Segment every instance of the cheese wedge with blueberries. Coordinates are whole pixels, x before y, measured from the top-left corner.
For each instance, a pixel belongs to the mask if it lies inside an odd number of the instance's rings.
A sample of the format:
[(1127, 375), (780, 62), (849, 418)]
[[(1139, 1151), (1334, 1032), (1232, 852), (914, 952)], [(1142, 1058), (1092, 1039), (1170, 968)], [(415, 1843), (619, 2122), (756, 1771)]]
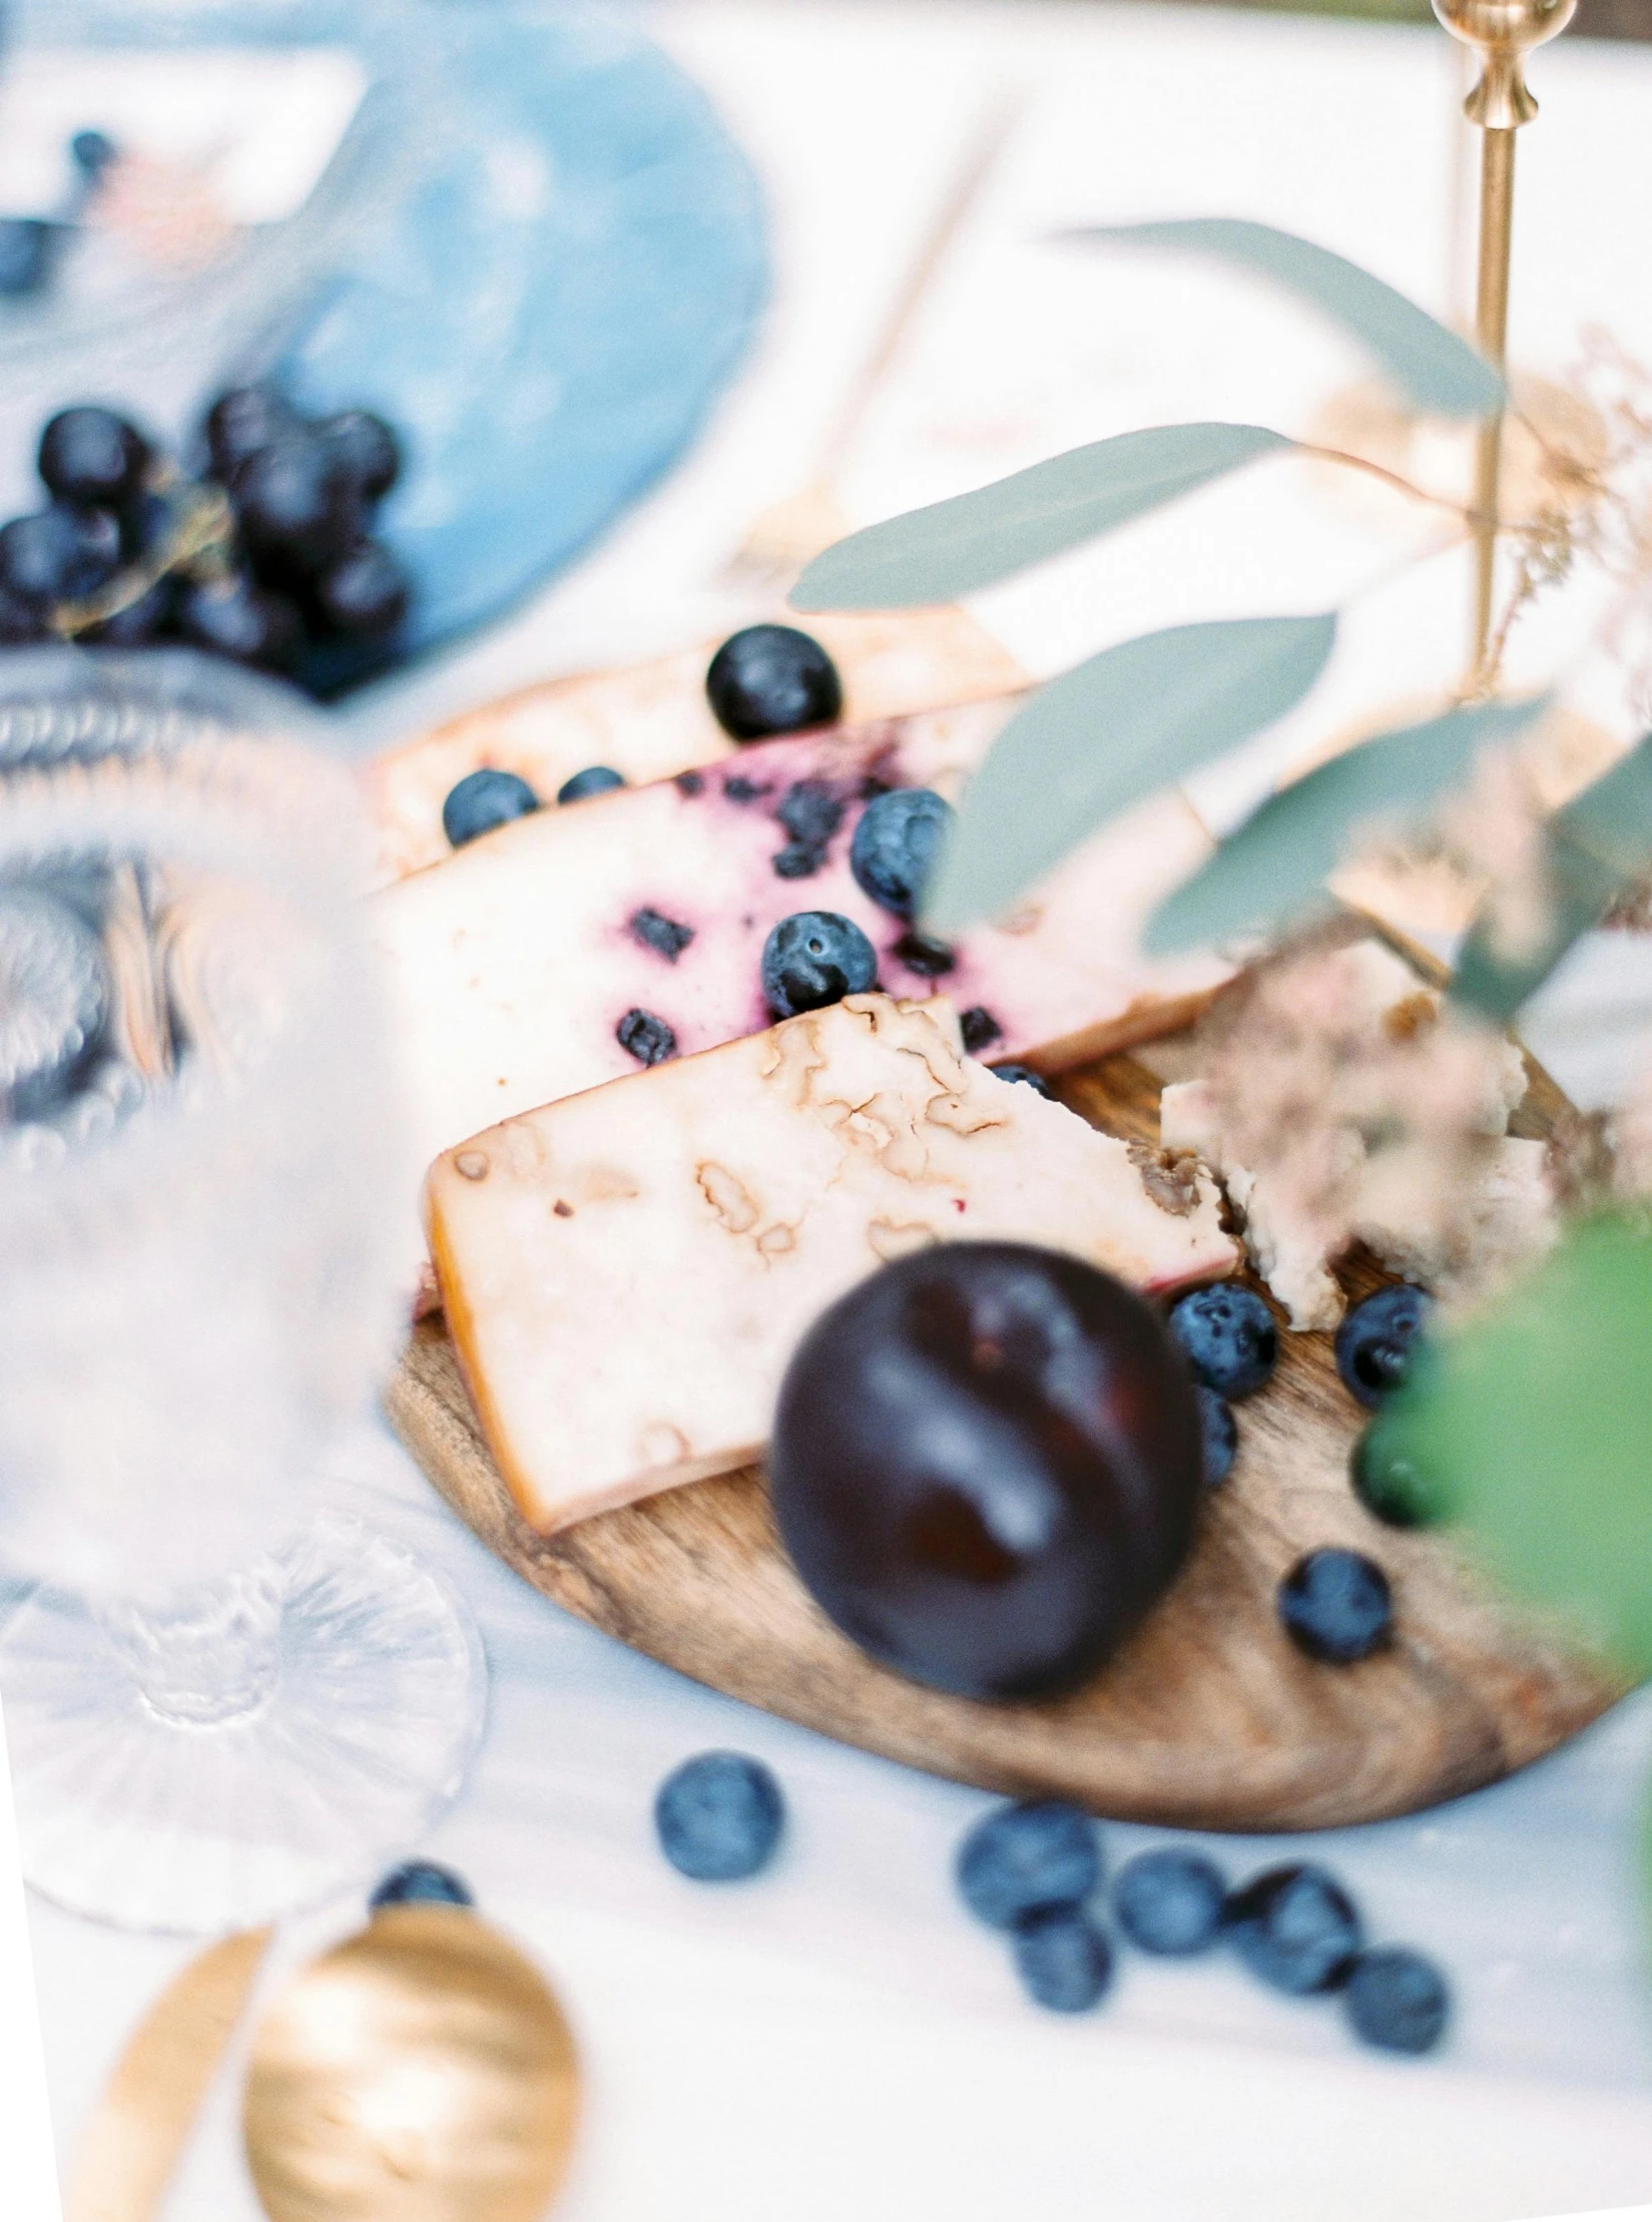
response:
[(1016, 1240), (1067, 1250), (1146, 1292), (1166, 1292), (1233, 1273), (1241, 1253), (1221, 1224), (1217, 1186), (1198, 1160), (1105, 1136), (1031, 1086), (1001, 1078), (962, 1053), (958, 1023), (944, 999), (922, 1004), (870, 993), (509, 1120), (441, 1157), (427, 1176), (427, 1231), (451, 1333), (491, 1449), (525, 1517), (546, 1532), (651, 1493), (744, 1464), (762, 1451), (789, 1357), (819, 1314), (876, 1267), (926, 1245), (962, 1238)]
[[(376, 849), (372, 884), (383, 884), (438, 861), (451, 852), (442, 825), (443, 803), (459, 781), (480, 769), (504, 770), (522, 778), (546, 807), (570, 778), (596, 765), (610, 768), (635, 787), (731, 756), (738, 747), (713, 716), (707, 700), (706, 672), (720, 643), (709, 642), (640, 665), (545, 681), (465, 714), (374, 761), (361, 774)], [(845, 727), (1004, 695), (1026, 684), (1025, 676), (1006, 652), (961, 609), (811, 618), (811, 632), (828, 652), (841, 680)]]
[(1058, 1070), (1186, 1025), (1232, 968), (1208, 954), (1151, 962), (1138, 952), (1139, 929), (1158, 898), (1209, 854), (1210, 838), (1179, 795), (1156, 796), (1085, 843), (1013, 916), (938, 948), (866, 893), (850, 865), (851, 838), (868, 802), (891, 789), (926, 787), (954, 797), (1014, 707), (1002, 700), (839, 732), (767, 741), (705, 770), (514, 820), (368, 899), (370, 929), (398, 1000), (420, 1164), (503, 1118), (613, 1080), (659, 1058), (691, 1055), (763, 1029), (772, 1021), (761, 976), (765, 941), (781, 919), (807, 910), (841, 914), (863, 932), (875, 953), (875, 978), (852, 983), (910, 997), (944, 991), (959, 1011), (970, 1051)]

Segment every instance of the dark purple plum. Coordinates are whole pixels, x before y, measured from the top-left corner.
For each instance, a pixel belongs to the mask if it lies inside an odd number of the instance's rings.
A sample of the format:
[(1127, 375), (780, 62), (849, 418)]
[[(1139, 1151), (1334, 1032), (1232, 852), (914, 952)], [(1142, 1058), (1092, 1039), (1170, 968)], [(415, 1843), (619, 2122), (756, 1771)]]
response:
[(922, 1683), (976, 1699), (1014, 1700), (1075, 1685), (1101, 1663), (1166, 1590), (1187, 1556), (1205, 1483), (1200, 1415), (1187, 1368), (1156, 1312), (1122, 1284), (1073, 1257), (1010, 1243), (952, 1243), (928, 1250), (879, 1270), (822, 1316), (796, 1353), (782, 1389), (769, 1461), (780, 1532), (804, 1581), (826, 1614), (870, 1656)]

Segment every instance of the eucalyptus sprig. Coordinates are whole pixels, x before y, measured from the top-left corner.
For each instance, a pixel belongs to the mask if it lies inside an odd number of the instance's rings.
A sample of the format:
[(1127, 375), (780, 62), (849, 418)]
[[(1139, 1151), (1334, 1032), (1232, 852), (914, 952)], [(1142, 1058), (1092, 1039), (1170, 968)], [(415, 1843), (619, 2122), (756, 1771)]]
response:
[[(965, 795), (956, 826), (926, 894), (923, 924), (940, 935), (1011, 909), (1025, 890), (1110, 818), (1153, 789), (1183, 778), (1275, 723), (1308, 697), (1337, 641), (1339, 612), (1186, 625), (1124, 641), (1044, 686), (1011, 718)], [(1089, 444), (976, 490), (864, 529), (829, 548), (807, 568), (791, 599), (798, 611), (910, 608), (953, 600), (1093, 541), (1225, 476), (1292, 452), (1375, 473), (1415, 499), (1447, 507), (1466, 535), (1476, 517), (1365, 458), (1300, 442), (1262, 425), (1199, 422), (1143, 429)], [(1526, 704), (1466, 699), (1427, 725), (1378, 735), (1276, 796), (1156, 915), (1149, 944), (1163, 949), (1281, 923), (1314, 904), (1353, 834), (1369, 822), (1412, 825), (1465, 776), (1479, 748), (1516, 738), (1546, 706), (1542, 697)], [(1461, 338), (1381, 280), (1312, 242), (1255, 223), (1215, 219), (1094, 229), (1067, 236), (1083, 245), (1210, 257), (1258, 274), (1307, 302), (1358, 340), (1418, 410), (1473, 422), (1506, 403), (1501, 375)], [(1576, 862), (1577, 834), (1565, 817), (1553, 828), (1556, 916), (1551, 955), (1535, 954), (1518, 981), (1506, 966), (1491, 980), (1482, 939), (1471, 942), (1463, 999), (1504, 1018), (1617, 889)], [(1642, 863), (1652, 851), (1652, 812), (1632, 822)], [(1541, 539), (1548, 522), (1538, 518), (1505, 529)]]

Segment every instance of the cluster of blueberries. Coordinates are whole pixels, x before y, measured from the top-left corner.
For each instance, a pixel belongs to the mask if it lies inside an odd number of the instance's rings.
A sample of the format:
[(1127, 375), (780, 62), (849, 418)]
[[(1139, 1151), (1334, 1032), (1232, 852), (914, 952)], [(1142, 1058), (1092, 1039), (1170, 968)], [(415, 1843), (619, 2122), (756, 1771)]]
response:
[[(1271, 1377), (1279, 1359), (1279, 1329), (1266, 1303), (1253, 1290), (1230, 1281), (1197, 1290), (1174, 1306), (1168, 1323), (1196, 1378), (1204, 1427), (1206, 1479), (1215, 1488), (1227, 1478), (1237, 1452), (1238, 1426), (1232, 1403), (1255, 1393)], [(1392, 1628), (1392, 1600), (1386, 1576), (1370, 1556), (1344, 1547), (1323, 1547), (1301, 1557), (1279, 1585), (1278, 1607), (1283, 1626), (1304, 1653), (1323, 1662), (1345, 1666), (1365, 1658), (1387, 1642)], [(1349, 1312), (1336, 1337), (1335, 1359), (1343, 1382), (1361, 1403), (1375, 1409), (1403, 1382), (1433, 1303), (1425, 1292), (1406, 1283), (1380, 1289)], [(1404, 1460), (1383, 1454), (1369, 1428), (1356, 1449), (1351, 1471), (1355, 1489), (1370, 1511), (1390, 1526), (1418, 1525), (1426, 1511), (1417, 1476)]]
[[(1130, 1859), (1111, 1883), (1111, 1911), (1120, 1936), (1150, 1955), (1185, 1958), (1228, 1944), (1260, 1980), (1298, 1997), (1341, 1992), (1351, 2026), (1364, 2041), (1383, 2049), (1417, 2055), (1437, 2045), (1449, 2017), (1447, 1984), (1432, 1962), (1408, 1947), (1370, 1947), (1358, 1908), (1334, 1875), (1312, 1862), (1278, 1866), (1231, 1891), (1222, 1870), (1204, 1853), (1168, 1846)], [(972, 1829), (956, 1855), (956, 1882), (964, 1903), (980, 1922), (1009, 1938), (1017, 1971), (1030, 1998), (1052, 2011), (1082, 2012), (1098, 2004), (1114, 1977), (1113, 1937), (1093, 1910), (1105, 1876), (1100, 1832), (1090, 1817), (1064, 1802), (1044, 1801), (998, 1807)], [(784, 1832), (785, 1804), (779, 1783), (766, 1765), (744, 1754), (712, 1751), (685, 1762), (661, 1785), (653, 1816), (661, 1848), (674, 1869), (697, 1882), (746, 1880), (769, 1864)]]
[(323, 695), (380, 667), (391, 655), (411, 601), (410, 581), (392, 552), (372, 534), (376, 509), (402, 472), (401, 444), (388, 424), (367, 410), (349, 409), (311, 422), (269, 386), (248, 386), (219, 395), (200, 429), (200, 480), (182, 475), (135, 425), (111, 408), (83, 404), (57, 413), (43, 430), (37, 465), (49, 499), (43, 508), (0, 526), (0, 644), (15, 645), (72, 637), (89, 644), (134, 648), (177, 640), (249, 667), (287, 676)]

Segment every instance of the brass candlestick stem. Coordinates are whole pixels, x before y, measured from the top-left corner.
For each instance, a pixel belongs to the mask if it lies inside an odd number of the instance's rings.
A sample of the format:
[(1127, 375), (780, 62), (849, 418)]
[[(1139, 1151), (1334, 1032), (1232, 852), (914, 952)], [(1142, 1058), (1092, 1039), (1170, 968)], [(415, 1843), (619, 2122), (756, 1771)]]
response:
[[(1505, 365), (1513, 207), (1515, 131), (1537, 115), (1537, 105), (1523, 81), (1524, 58), (1531, 49), (1561, 33), (1575, 12), (1576, 0), (1432, 0), (1440, 24), (1479, 55), (1482, 74), (1463, 105), (1466, 116), (1483, 131), (1476, 300), (1476, 338), (1481, 351), (1501, 370)], [(1483, 423), (1478, 438), (1475, 480), (1475, 579), (1471, 679), (1483, 679), (1492, 625), (1502, 437), (1501, 414)]]

